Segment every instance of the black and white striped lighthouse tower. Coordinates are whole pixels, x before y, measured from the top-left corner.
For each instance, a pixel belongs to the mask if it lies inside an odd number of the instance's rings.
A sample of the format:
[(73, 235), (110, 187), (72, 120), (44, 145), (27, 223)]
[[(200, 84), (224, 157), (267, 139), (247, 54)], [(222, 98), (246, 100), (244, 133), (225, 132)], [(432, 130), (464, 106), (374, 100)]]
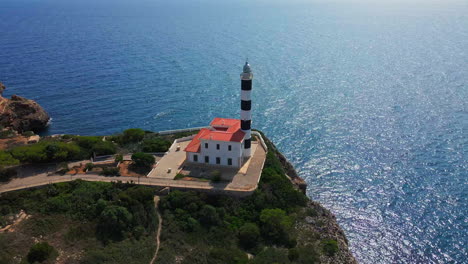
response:
[(251, 155), (251, 108), (252, 104), (251, 103), (251, 99), (252, 83), (253, 75), (251, 71), (250, 66), (247, 61), (246, 62), (243, 68), (243, 71), (240, 76), (241, 78), (241, 129), (245, 134), (244, 141), (243, 157), (248, 159)]

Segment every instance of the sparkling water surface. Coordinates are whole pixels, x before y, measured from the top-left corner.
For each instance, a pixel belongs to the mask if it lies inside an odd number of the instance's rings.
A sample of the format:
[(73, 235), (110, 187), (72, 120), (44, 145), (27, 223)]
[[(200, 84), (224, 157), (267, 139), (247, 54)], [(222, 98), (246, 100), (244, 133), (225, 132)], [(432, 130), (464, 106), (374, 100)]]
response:
[(156, 131), (206, 125), (214, 117), (238, 117), (240, 110), (240, 73), (245, 57), (249, 57), (255, 76), (253, 90), (253, 126), (264, 131), (296, 167), (299, 173), (308, 183), (308, 195), (334, 212), (350, 241), (351, 250), (361, 263), (467, 263), (468, 187), (468, 1), (423, 1), (408, 3), (387, 0), (379, 3), (354, 1), (184, 1), (110, 1), (0, 0), (0, 79), (7, 87), (5, 95), (18, 94), (38, 101), (54, 118), (48, 133), (111, 134), (133, 126)]

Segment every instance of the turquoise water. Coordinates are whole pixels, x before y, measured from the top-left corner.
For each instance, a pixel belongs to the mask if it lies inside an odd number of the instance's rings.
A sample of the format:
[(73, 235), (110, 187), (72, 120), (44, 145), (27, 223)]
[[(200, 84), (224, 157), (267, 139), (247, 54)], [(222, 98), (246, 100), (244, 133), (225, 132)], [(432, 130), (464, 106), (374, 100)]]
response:
[(309, 184), (308, 195), (333, 211), (349, 239), (352, 251), (361, 263), (463, 263), (467, 261), (468, 155), (468, 3), (464, 1), (420, 1), (411, 4), (387, 0), (379, 4), (355, 1), (316, 2), (246, 1), (242, 2), (180, 1), (102, 1), (0, 0), (0, 81), (7, 86), (6, 95), (18, 94), (37, 100), (54, 118), (48, 133), (111, 134), (133, 126), (155, 131), (206, 125), (214, 117), (238, 117), (240, 110), (240, 73), (245, 57), (249, 57), (255, 77), (253, 91), (253, 126), (266, 132), (292, 162)]

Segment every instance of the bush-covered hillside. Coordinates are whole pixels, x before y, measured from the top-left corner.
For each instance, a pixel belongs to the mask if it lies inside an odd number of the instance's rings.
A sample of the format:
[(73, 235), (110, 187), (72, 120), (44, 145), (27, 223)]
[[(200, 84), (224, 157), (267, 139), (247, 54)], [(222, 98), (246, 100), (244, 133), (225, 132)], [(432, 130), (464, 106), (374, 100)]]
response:
[(0, 195), (0, 224), (8, 222), (8, 217), (23, 209), (31, 217), (21, 223), (14, 232), (0, 233), (0, 263), (26, 263), (28, 253), (34, 245), (36, 240), (50, 244), (54, 249), (62, 253), (57, 257), (67, 260), (66, 263), (146, 263), (151, 259), (154, 249), (154, 232), (158, 224), (154, 201), (154, 189), (146, 187), (127, 184), (90, 182), (77, 180), (69, 183), (54, 184), (42, 189), (19, 191)]
[(258, 188), (252, 196), (242, 199), (223, 196), (213, 196), (192, 192), (173, 191), (162, 199), (160, 205), (163, 215), (162, 244), (157, 263), (224, 263), (270, 264), (275, 263), (355, 263), (354, 259), (347, 249), (346, 239), (336, 223), (332, 214), (318, 204), (310, 202), (308, 198), (293, 185), (285, 175), (284, 166), (280, 161), (275, 147), (268, 140), (269, 152)]
[[(285, 263), (356, 263), (347, 247), (347, 242), (333, 215), (319, 204), (311, 201), (295, 186), (285, 174), (295, 174), (291, 165), (277, 151), (273, 144), (267, 140), (269, 150), (258, 189), (250, 196), (243, 199), (219, 195), (172, 190), (160, 200), (159, 209), (162, 215), (161, 246), (156, 263), (256, 264)], [(19, 191), (0, 195), (0, 227), (11, 222), (12, 217), (23, 209), (29, 217), (14, 228), (14, 232), (0, 233), (0, 263), (26, 263), (31, 258), (45, 259), (43, 263), (53, 263), (55, 259), (70, 263), (149, 263), (155, 249), (155, 231), (159, 222), (155, 209), (154, 199), (155, 189), (129, 184), (74, 181), (69, 183), (54, 184), (41, 189)], [(145, 141), (156, 146), (165, 141), (169, 142), (173, 139), (134, 129), (109, 138), (109, 142), (121, 147), (140, 149), (145, 147)], [(96, 140), (92, 137), (78, 137), (70, 136), (62, 139), (82, 150), (95, 149), (102, 139)], [(12, 151), (0, 156), (4, 162), (12, 162), (12, 158), (19, 157)]]

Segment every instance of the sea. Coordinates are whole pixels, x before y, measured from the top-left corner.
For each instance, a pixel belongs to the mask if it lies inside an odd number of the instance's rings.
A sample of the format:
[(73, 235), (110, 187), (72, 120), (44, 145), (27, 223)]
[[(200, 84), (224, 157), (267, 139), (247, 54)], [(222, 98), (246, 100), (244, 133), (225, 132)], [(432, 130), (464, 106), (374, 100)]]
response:
[(0, 0), (0, 81), (6, 85), (5, 97), (16, 94), (35, 100), (49, 112), (53, 119), (45, 134), (109, 135), (134, 127), (155, 131), (205, 126), (215, 117), (238, 118), (240, 113), (240, 72), (247, 59), (254, 74), (253, 91), (253, 127), (264, 131), (294, 165), (308, 184), (307, 195), (334, 212), (349, 241), (350, 248), (360, 263), (468, 263), (468, 1), (456, 0), (383, 0), (379, 1), (353, 0), (248, 0), (165, 0)]

